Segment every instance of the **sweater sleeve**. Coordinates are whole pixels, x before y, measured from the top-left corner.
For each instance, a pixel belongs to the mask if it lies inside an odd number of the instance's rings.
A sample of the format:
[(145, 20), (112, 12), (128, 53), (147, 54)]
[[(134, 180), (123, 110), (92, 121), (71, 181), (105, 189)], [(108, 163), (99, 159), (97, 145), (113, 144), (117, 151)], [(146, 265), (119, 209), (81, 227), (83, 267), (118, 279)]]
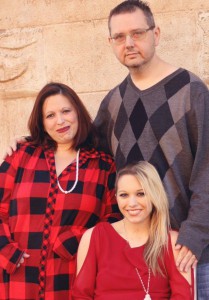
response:
[(96, 246), (95, 236), (96, 232), (95, 228), (92, 233), (92, 234), (89, 247), (86, 258), (80, 271), (75, 279), (72, 291), (72, 300), (79, 300), (83, 299), (88, 300), (93, 300), (94, 298), (94, 294), (96, 283), (97, 269), (97, 257), (98, 245)]
[(96, 116), (95, 121), (94, 119), (94, 124), (97, 130), (99, 137), (99, 148), (107, 153), (113, 154), (112, 151), (111, 143), (110, 139), (111, 139), (112, 130), (111, 121), (110, 123), (111, 117), (108, 109), (109, 93), (102, 101)]
[(11, 236), (9, 225), (9, 214), (12, 191), (14, 187), (14, 183), (17, 170), (16, 167), (16, 163), (18, 154), (16, 151), (11, 157), (7, 157), (0, 167), (0, 266), (5, 269), (7, 273), (13, 273), (16, 269), (16, 265), (20, 259), (23, 254), (23, 250), (19, 249), (18, 243), (13, 240)]
[(191, 194), (190, 201), (190, 207), (187, 219), (182, 224), (179, 233), (178, 243), (188, 247), (195, 255), (198, 260), (200, 259), (203, 249), (209, 245), (209, 234), (208, 236), (209, 228), (209, 186), (208, 182), (209, 176), (209, 117), (209, 92), (202, 82), (193, 82), (191, 86), (190, 96), (191, 98), (191, 110), (188, 114), (187, 118), (189, 133), (190, 143), (194, 159), (189, 185), (189, 189)]
[(112, 223), (121, 219), (121, 215), (119, 210), (115, 194), (115, 183), (116, 173), (115, 164), (113, 160), (111, 163), (111, 165), (109, 171), (107, 171), (107, 181), (105, 185), (105, 188), (103, 196), (104, 207), (104, 211), (103, 215), (101, 215), (100, 221), (104, 222), (105, 221)]

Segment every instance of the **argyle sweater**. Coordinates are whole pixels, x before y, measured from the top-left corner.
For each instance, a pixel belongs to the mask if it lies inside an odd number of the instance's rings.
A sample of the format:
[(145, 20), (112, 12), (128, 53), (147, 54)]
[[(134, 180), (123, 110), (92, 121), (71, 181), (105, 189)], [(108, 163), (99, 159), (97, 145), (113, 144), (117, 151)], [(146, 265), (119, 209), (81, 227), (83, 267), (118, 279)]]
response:
[[(115, 165), (111, 156), (93, 149), (89, 151), (85, 149), (80, 149), (79, 162), (79, 171), (78, 182), (74, 190), (68, 194), (61, 192), (57, 185), (54, 152), (50, 150), (24, 144), (15, 152), (3, 162), (0, 168), (0, 299), (9, 300), (18, 300), (41, 299), (50, 300), (71, 299), (71, 288), (76, 267), (75, 261), (78, 244), (84, 231), (102, 220), (114, 221), (120, 218), (114, 192), (115, 170)], [(64, 190), (68, 190), (74, 185), (76, 174), (76, 163), (74, 162), (65, 169), (59, 176), (59, 183)], [(18, 269), (17, 264), (24, 250), (30, 256)]]
[(157, 169), (162, 179), (169, 199), (171, 224), (173, 229), (180, 230), (179, 234), (178, 243), (187, 246), (196, 256), (200, 262), (209, 262), (209, 153), (209, 93), (207, 88), (198, 77), (184, 69), (179, 69), (172, 74), (148, 89), (141, 91), (133, 84), (130, 75), (119, 85), (109, 92), (102, 102), (94, 123), (98, 128), (101, 138), (102, 146), (111, 152), (115, 157), (117, 169), (128, 163), (141, 160), (150, 161)]

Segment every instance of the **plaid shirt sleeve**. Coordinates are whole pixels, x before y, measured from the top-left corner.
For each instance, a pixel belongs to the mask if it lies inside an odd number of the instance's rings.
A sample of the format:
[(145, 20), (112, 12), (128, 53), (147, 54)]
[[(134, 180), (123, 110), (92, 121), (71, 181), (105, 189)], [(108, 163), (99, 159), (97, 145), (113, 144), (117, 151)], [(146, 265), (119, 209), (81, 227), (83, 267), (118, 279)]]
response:
[(16, 151), (11, 157), (7, 157), (0, 167), (0, 266), (8, 272), (6, 273), (12, 273), (16, 270), (16, 266), (18, 262), (22, 256), (24, 251), (19, 248), (17, 243), (12, 240), (10, 232), (8, 223), (10, 202), (12, 190), (14, 186), (15, 177), (16, 173), (16, 163), (18, 158), (18, 154)]
[(82, 230), (79, 230), (76, 235), (76, 233), (70, 230), (64, 232), (60, 234), (55, 243), (53, 249), (53, 251), (63, 259), (70, 260), (72, 260), (75, 256), (77, 252), (78, 246), (81, 238), (83, 234), (86, 230), (85, 228), (82, 228)]

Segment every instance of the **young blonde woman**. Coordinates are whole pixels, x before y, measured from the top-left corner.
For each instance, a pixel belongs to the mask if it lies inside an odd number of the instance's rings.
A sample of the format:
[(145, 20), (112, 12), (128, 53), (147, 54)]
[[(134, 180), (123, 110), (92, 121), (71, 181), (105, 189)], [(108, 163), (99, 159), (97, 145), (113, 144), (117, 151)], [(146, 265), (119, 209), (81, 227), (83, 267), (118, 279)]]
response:
[(77, 276), (74, 284), (73, 293), (73, 299), (119, 300), (136, 299), (148, 299), (157, 300), (164, 299), (189, 300), (193, 299), (192, 279), (191, 272), (181, 273), (177, 268), (175, 262), (175, 258), (178, 253), (174, 248), (178, 233), (170, 230), (167, 198), (160, 178), (156, 170), (150, 163), (143, 161), (134, 165), (130, 165), (119, 171), (116, 180), (116, 194), (119, 208), (124, 217), (123, 219), (113, 224), (103, 223), (98, 224), (95, 228), (88, 230), (82, 237), (78, 252), (77, 263)]

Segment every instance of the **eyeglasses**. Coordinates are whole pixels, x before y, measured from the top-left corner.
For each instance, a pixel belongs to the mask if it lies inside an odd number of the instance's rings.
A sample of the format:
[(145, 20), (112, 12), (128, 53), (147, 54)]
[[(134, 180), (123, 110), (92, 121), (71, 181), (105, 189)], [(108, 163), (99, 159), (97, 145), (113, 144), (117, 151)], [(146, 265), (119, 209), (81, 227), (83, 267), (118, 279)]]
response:
[(128, 36), (134, 41), (136, 41), (143, 40), (145, 37), (147, 32), (154, 29), (156, 27), (154, 26), (150, 26), (149, 28), (145, 29), (141, 29), (135, 30), (127, 34), (122, 34), (124, 33), (118, 34), (117, 34), (114, 36), (110, 37), (110, 38), (113, 42), (113, 43), (118, 45), (121, 44), (125, 43), (127, 35)]

